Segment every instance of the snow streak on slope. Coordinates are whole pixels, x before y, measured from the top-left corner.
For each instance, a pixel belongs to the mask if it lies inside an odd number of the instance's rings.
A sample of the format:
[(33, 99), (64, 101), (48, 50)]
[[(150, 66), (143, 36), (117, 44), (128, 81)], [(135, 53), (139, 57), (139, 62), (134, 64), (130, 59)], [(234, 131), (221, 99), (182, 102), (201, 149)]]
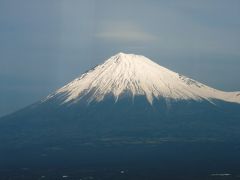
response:
[(240, 103), (240, 92), (224, 92), (209, 87), (196, 81), (174, 72), (159, 65), (147, 58), (139, 55), (119, 53), (107, 60), (102, 64), (87, 72), (65, 86), (56, 91), (55, 93), (48, 96), (44, 101), (54, 98), (61, 98), (62, 103), (73, 103), (79, 101), (85, 97), (87, 102), (89, 103), (93, 101), (102, 101), (107, 95), (114, 95), (116, 102), (119, 97), (125, 93), (130, 93), (133, 97), (137, 95), (144, 95), (151, 104), (155, 98), (161, 100), (161, 98), (177, 100), (194, 100), (198, 101), (205, 100), (212, 102), (213, 99), (223, 100), (224, 101)]

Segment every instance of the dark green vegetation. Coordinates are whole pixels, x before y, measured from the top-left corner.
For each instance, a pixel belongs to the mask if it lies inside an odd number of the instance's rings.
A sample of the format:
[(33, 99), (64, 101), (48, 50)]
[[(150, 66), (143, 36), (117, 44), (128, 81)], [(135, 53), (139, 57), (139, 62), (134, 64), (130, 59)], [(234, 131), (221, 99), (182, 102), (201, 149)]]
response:
[[(55, 101), (35, 104), (13, 114), (0, 119), (0, 179), (15, 179), (38, 179), (42, 176), (47, 179), (60, 179), (67, 175), (64, 179), (132, 179), (233, 179), (237, 179), (240, 174), (240, 106), (237, 104), (215, 101), (214, 104), (206, 101), (177, 101), (165, 100), (155, 101), (152, 107), (143, 97), (136, 97), (133, 104), (132, 99), (124, 98), (115, 103), (110, 96), (108, 100), (98, 103), (92, 103), (88, 105), (81, 103), (60, 105)], [(230, 174), (222, 176), (217, 174)], [(123, 169), (124, 173), (120, 173)]]
[(231, 103), (221, 102), (214, 102), (215, 104), (205, 101), (198, 102), (194, 101), (177, 101), (165, 100), (155, 101), (152, 107), (143, 97), (136, 97), (133, 104), (132, 99), (124, 98), (116, 103), (110, 97), (108, 100), (98, 103), (93, 103), (88, 105), (81, 103), (60, 105), (55, 101), (48, 101), (45, 103), (37, 103), (18, 112), (0, 119), (0, 141), (5, 143), (0, 143), (0, 150), (9, 147), (37, 147), (41, 148), (53, 144), (66, 146), (66, 142), (71, 145), (100, 144), (149, 144), (165, 142), (199, 142), (206, 142), (210, 141), (217, 142), (221, 141), (236, 142), (240, 142), (240, 105)]
[(1, 151), (0, 174), (0, 179), (11, 179), (22, 180), (41, 179), (42, 175), (46, 179), (50, 180), (55, 179), (69, 179), (73, 180), (80, 179), (88, 180), (92, 179), (103, 180), (156, 180), (161, 179), (172, 180), (208, 180), (239, 179), (240, 173), (240, 144), (232, 143), (195, 143), (189, 143), (164, 143), (157, 145), (126, 145), (122, 146), (118, 145), (98, 146), (98, 145), (82, 147), (68, 146), (61, 148), (57, 146), (51, 146), (40, 149), (30, 148), (20, 150), (13, 150), (5, 151), (5, 157)]

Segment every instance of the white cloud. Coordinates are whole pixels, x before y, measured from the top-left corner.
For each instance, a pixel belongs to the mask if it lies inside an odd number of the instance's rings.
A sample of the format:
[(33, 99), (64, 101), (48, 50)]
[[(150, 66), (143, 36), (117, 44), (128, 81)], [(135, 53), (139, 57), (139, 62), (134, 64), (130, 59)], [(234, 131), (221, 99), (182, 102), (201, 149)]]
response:
[(134, 23), (126, 22), (109, 22), (107, 23), (103, 23), (100, 28), (99, 32), (96, 33), (96, 37), (98, 38), (102, 38), (108, 40), (122, 42), (143, 42), (152, 41), (156, 40), (157, 37), (145, 31)]

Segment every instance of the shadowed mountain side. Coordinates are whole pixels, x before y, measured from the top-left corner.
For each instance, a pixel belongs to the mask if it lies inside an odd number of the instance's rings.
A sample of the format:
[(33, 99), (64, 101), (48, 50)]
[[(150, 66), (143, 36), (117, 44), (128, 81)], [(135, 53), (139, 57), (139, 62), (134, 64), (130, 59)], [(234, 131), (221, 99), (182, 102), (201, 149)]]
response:
[(195, 102), (196, 101), (155, 100), (152, 107), (144, 96), (136, 96), (133, 101), (131, 98), (124, 97), (115, 102), (113, 97), (109, 97), (104, 101), (100, 102), (93, 102), (87, 106), (81, 102), (69, 105), (70, 104), (55, 105), (59, 103), (53, 100), (45, 103), (37, 103), (0, 120), (0, 139), (1, 143), (0, 148), (7, 148), (12, 147), (16, 148), (29, 147), (34, 147), (43, 148), (51, 145), (66, 146), (66, 144), (85, 145), (93, 143), (99, 144), (115, 143), (121, 145), (138, 143), (147, 144), (151, 142), (157, 144), (166, 141), (175, 141), (179, 142), (190, 141), (239, 141), (240, 131), (239, 132), (240, 122), (239, 123), (240, 116), (239, 111), (240, 107), (238, 104), (228, 103), (221, 101), (216, 101), (214, 105), (207, 101)]

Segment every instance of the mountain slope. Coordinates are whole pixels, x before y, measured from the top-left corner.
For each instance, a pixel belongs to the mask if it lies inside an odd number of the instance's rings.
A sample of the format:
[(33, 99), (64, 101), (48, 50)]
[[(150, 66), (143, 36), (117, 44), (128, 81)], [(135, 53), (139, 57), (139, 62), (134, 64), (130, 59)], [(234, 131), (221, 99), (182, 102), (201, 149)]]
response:
[(110, 94), (114, 96), (116, 102), (120, 96), (127, 92), (134, 98), (134, 96), (142, 95), (146, 97), (149, 103), (152, 104), (153, 100), (162, 98), (166, 99), (183, 100), (195, 100), (197, 101), (206, 100), (211, 102), (215, 99), (231, 102), (240, 103), (240, 92), (225, 92), (214, 89), (196, 81), (169, 70), (157, 64), (145, 57), (139, 55), (119, 53), (107, 60), (102, 64), (89, 71), (60, 89), (46, 98), (44, 101), (47, 101), (53, 98), (60, 98), (63, 103), (76, 103), (82, 99), (89, 103), (93, 101), (101, 101)]

